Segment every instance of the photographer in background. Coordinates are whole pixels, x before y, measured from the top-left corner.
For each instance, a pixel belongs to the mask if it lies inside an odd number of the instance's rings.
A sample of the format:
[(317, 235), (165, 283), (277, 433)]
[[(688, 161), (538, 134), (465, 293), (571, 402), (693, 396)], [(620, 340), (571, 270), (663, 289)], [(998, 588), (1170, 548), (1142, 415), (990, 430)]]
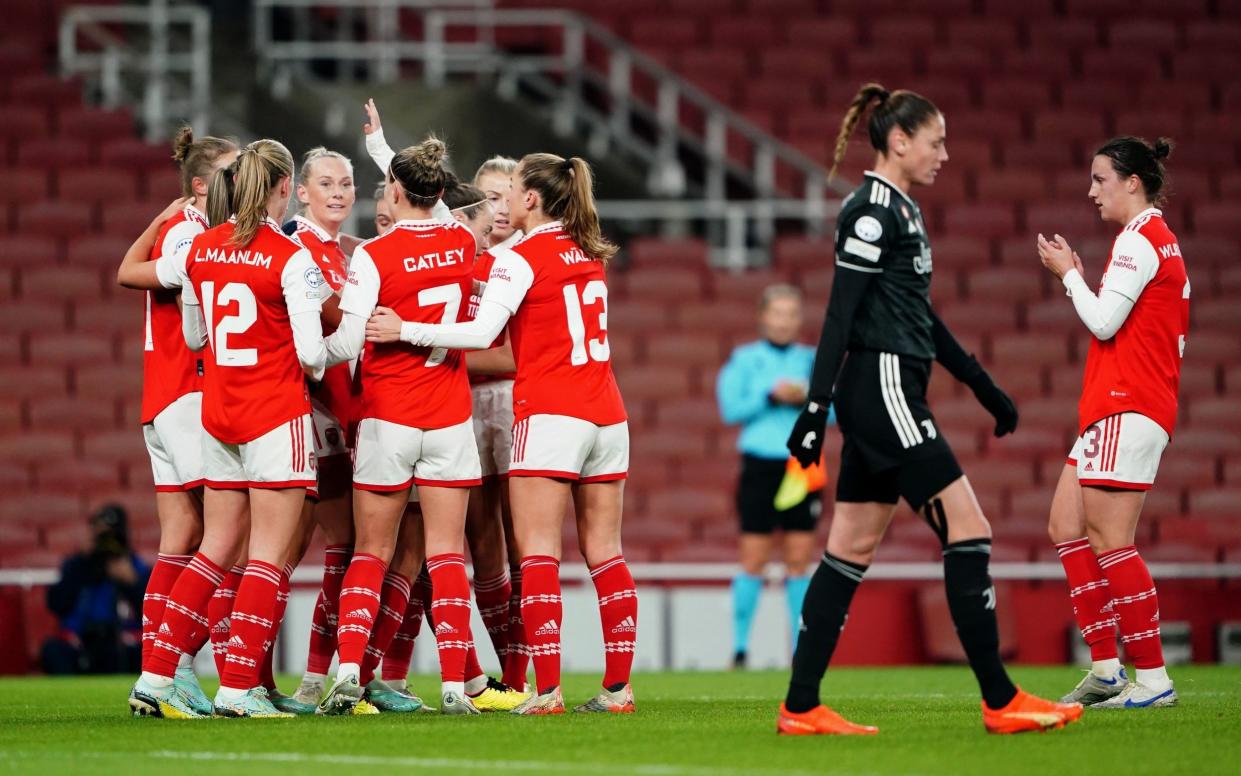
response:
[(43, 643), (42, 666), (48, 674), (136, 673), (139, 669), (141, 644), (140, 623), (142, 600), (151, 568), (130, 549), (125, 509), (117, 505), (107, 505), (90, 517), (92, 544), (89, 551), (69, 556), (62, 565), (60, 580), (48, 589), (47, 606), (60, 622), (60, 631)]
[(717, 385), (717, 397), (723, 422), (743, 426), (737, 445), (743, 460), (735, 499), (740, 520), (739, 558), (741, 570), (732, 583), (734, 619), (734, 669), (746, 667), (749, 635), (764, 584), (763, 571), (775, 544), (773, 532), (782, 531), (782, 559), (786, 568), (785, 586), (792, 641), (796, 642), (799, 617), (808, 581), (806, 570), (816, 554), (815, 527), (821, 511), (821, 484), (802, 491), (791, 503), (775, 504), (791, 462), (785, 444), (804, 402), (816, 350), (797, 341), (803, 321), (802, 294), (795, 286), (772, 284), (761, 293), (758, 314), (760, 339), (738, 347), (720, 372)]

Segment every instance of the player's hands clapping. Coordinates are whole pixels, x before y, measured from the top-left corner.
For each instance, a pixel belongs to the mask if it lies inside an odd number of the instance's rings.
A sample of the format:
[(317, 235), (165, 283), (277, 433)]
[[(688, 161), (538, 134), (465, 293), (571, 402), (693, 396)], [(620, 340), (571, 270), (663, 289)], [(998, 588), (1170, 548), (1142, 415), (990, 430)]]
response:
[(382, 130), (381, 122), (379, 112), (372, 97), (364, 104), (364, 108), (367, 114), (368, 120), (363, 128), (364, 134), (369, 135)]
[(1083, 273), (1083, 265), (1077, 253), (1073, 251), (1065, 239), (1057, 234), (1049, 240), (1040, 233), (1037, 237), (1037, 247), (1040, 259), (1043, 265), (1059, 278), (1063, 278), (1070, 270), (1075, 269), (1081, 274)]
[(811, 401), (807, 404), (798, 417), (787, 443), (787, 448), (792, 456), (805, 468), (820, 462), (828, 413), (828, 405)]
[(366, 325), (366, 340), (375, 343), (390, 343), (400, 341), (403, 321), (395, 311), (389, 308), (377, 306), (374, 310)]

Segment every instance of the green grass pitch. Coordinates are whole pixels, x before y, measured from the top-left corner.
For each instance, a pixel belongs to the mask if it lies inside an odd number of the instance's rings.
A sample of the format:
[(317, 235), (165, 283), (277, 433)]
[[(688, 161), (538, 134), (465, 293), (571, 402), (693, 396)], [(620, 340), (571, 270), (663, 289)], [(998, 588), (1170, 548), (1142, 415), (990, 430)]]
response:
[[(356, 773), (433, 771), (456, 774), (634, 774), (638, 776), (799, 776), (803, 774), (962, 774), (1055, 776), (1236, 773), (1241, 759), (1241, 667), (1182, 667), (1173, 671), (1182, 706), (1143, 712), (1089, 712), (1079, 724), (1052, 733), (999, 737), (983, 734), (973, 678), (964, 668), (839, 669), (831, 672), (823, 688), (830, 704), (856, 721), (880, 725), (881, 735), (871, 738), (785, 738), (774, 734), (775, 711), (787, 676), (782, 673), (659, 673), (634, 677), (639, 713), (629, 717), (574, 716), (522, 719), (500, 714), (474, 718), (443, 718), (431, 714), (259, 721), (214, 720), (175, 722), (127, 717), (125, 699), (131, 680), (124, 677), (0, 679), (0, 771), (41, 774), (241, 773)], [(1071, 668), (1015, 668), (1013, 677), (1028, 690), (1051, 697), (1069, 689), (1080, 674)], [(593, 692), (597, 676), (573, 675), (565, 679), (566, 702), (579, 703)], [(414, 688), (428, 698), (438, 696), (435, 677), (417, 677)], [(283, 676), (282, 686), (290, 691), (297, 680)]]

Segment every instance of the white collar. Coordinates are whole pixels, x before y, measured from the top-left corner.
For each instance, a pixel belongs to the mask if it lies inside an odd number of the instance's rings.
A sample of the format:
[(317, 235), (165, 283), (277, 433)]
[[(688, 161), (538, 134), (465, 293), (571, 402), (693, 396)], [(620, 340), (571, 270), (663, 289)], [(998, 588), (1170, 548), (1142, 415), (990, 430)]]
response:
[(539, 234), (548, 233), (556, 231), (563, 231), (564, 227), (561, 221), (555, 220), (538, 226), (526, 233), (521, 239), (524, 240)]
[(209, 225), (209, 220), (205, 213), (201, 211), (192, 204), (187, 204), (184, 209), (184, 213), (187, 219), (199, 221), (205, 225)]
[(313, 233), (323, 243), (336, 242), (337, 238), (330, 235), (328, 232), (308, 218), (301, 214), (296, 214), (293, 219), (299, 226), (299, 228), (303, 228)]
[(881, 175), (873, 171), (865, 171), (863, 176), (869, 176), (878, 180), (890, 187), (903, 198), (912, 205), (917, 206), (910, 196), (895, 184)]
[[(449, 226), (450, 222), (446, 222), (442, 220), (434, 218), (428, 219), (402, 219), (395, 222), (394, 227), (417, 229), (424, 229)], [(451, 223), (456, 223), (455, 220)]]
[(1125, 225), (1124, 230), (1128, 230), (1134, 226), (1139, 221), (1153, 215), (1158, 216), (1162, 216), (1162, 212), (1160, 209), (1153, 207), (1148, 207), (1139, 213)]

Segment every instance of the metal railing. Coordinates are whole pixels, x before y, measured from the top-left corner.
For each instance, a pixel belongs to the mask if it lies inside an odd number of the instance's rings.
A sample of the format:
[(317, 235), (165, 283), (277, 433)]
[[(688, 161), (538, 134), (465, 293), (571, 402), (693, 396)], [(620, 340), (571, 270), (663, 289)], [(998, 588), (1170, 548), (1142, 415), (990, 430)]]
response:
[[(403, 63), (420, 65), (422, 81), (434, 88), (455, 75), (473, 75), (491, 80), (501, 95), (510, 98), (533, 94), (551, 109), (551, 127), (561, 135), (582, 133), (596, 158), (619, 148), (647, 165), (647, 190), (666, 201), (696, 195), (702, 202), (605, 203), (614, 217), (671, 206), (702, 213), (696, 217), (729, 225), (712, 236), (717, 245), (725, 236), (724, 263), (735, 265), (740, 254), (736, 237), (743, 231), (759, 247), (771, 244), (778, 212), (800, 221), (807, 232), (821, 233), (829, 195), (827, 170), (793, 147), (783, 143), (592, 20), (577, 13), (558, 10), (503, 10), (492, 8), (488, 0), (429, 3), (424, 0), (257, 0), (255, 7), (255, 46), (261, 61), (270, 69), (299, 67), (317, 59), (369, 65), (372, 79), (395, 80)], [(311, 7), (349, 9), (366, 21), (363, 34), (337, 35), (333, 40), (312, 40), (294, 33), (288, 41), (274, 37), (272, 19), (275, 12), (304, 12)], [(495, 44), (499, 34), (534, 29), (547, 31), (548, 51), (527, 52), (507, 51)], [(418, 15), (418, 40), (400, 40), (398, 19), (401, 11)], [(750, 150), (739, 156), (729, 154), (730, 140)], [(746, 199), (729, 199), (729, 189), (746, 191)], [(689, 113), (700, 121), (682, 120)]]
[[(194, 6), (171, 5), (167, 0), (152, 0), (144, 4), (105, 6), (72, 6), (63, 13), (59, 29), (59, 59), (62, 76), (83, 76), (97, 85), (105, 107), (113, 108), (128, 104), (140, 105), (140, 117), (147, 140), (166, 139), (174, 122), (188, 118), (198, 132), (207, 132), (210, 116), (211, 26), (208, 10)], [(128, 36), (120, 37), (107, 28), (119, 26), (131, 29), (148, 44), (142, 49)]]

